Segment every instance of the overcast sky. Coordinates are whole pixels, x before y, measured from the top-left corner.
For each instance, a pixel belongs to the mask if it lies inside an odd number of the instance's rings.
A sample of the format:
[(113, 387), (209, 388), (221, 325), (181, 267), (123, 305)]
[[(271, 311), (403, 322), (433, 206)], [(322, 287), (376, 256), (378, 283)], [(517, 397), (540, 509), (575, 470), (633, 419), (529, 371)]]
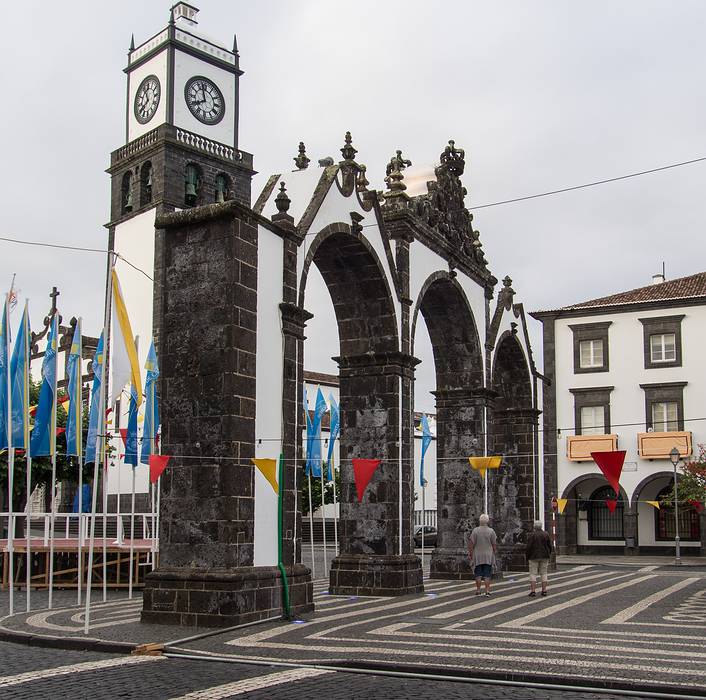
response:
[[(384, 2), (197, 0), (199, 28), (230, 46), (236, 32), (244, 75), (241, 81), (240, 146), (255, 156), (254, 199), (268, 174), (290, 170), (298, 142), (304, 139), (310, 159), (331, 155), (338, 160), (344, 132), (350, 129), (373, 186), (383, 188), (384, 166), (397, 147), (416, 164), (433, 164), (450, 137), (466, 150), (467, 206), (479, 205), (706, 156), (705, 3), (699, 1), (481, 2)], [(152, 0), (29, 2), (3, 4), (2, 99), (1, 236), (75, 246), (106, 247), (109, 210), (108, 154), (124, 143), (126, 55), (132, 32), (138, 45), (166, 25), (170, 3)], [(705, 270), (706, 162), (608, 185), (526, 202), (483, 209), (474, 215), (492, 272), (500, 279), (508, 274), (527, 311), (559, 306), (647, 284), (665, 261), (668, 279)], [(101, 322), (105, 263), (99, 254), (28, 247), (0, 241), (0, 287), (8, 288), (14, 271), (23, 297), (29, 296), (35, 328), (48, 309), (50, 287), (60, 288), (60, 309), (66, 319), (81, 314), (86, 333), (97, 334)], [(432, 409), (429, 351), (418, 342), (417, 352), (425, 360), (417, 407)], [(324, 358), (337, 352), (321, 343), (319, 357), (308, 342), (307, 368), (330, 372), (335, 366)], [(312, 333), (331, 335), (328, 320), (312, 325)]]

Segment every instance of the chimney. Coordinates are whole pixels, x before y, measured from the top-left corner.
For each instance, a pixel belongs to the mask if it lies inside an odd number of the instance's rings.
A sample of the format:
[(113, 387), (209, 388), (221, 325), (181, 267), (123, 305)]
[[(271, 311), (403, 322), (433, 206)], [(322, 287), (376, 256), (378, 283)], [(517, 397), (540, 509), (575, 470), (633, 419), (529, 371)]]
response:
[(661, 284), (665, 282), (665, 277), (663, 273), (657, 273), (659, 274), (654, 274), (652, 277), (652, 284), (655, 285)]

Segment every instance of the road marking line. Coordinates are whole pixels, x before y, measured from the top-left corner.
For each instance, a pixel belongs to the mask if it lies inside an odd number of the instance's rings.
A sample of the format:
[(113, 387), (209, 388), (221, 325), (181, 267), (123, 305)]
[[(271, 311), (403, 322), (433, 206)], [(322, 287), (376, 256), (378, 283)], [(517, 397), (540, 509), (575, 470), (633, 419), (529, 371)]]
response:
[[(509, 646), (506, 652), (517, 651), (524, 654), (545, 653), (545, 649), (534, 649), (533, 646), (546, 647), (557, 647), (571, 654), (588, 655), (580, 652), (569, 651), (574, 648), (581, 650), (593, 650), (609, 653), (588, 654), (595, 657), (606, 656), (614, 656), (615, 652), (630, 654), (644, 654), (646, 649), (635, 646), (608, 646), (604, 644), (587, 644), (584, 640), (566, 641), (532, 639), (530, 644), (519, 651), (519, 645), (527, 644), (529, 640), (510, 635), (500, 638), (483, 634), (455, 634), (449, 636), (447, 642), (434, 642), (432, 646), (448, 647), (489, 649), (487, 643), (477, 647), (467, 644), (465, 640), (480, 642), (489, 641), (494, 643), (493, 650), (502, 649), (503, 644)], [(391, 640), (385, 640), (385, 644), (414, 644), (415, 642), (401, 641), (399, 637), (440, 639), (437, 634), (406, 631), (404, 629), (417, 626), (413, 623), (397, 623), (368, 632), (369, 635), (377, 635), (395, 638)], [(676, 657), (680, 659), (686, 659), (688, 663), (703, 663), (704, 655), (702, 650), (687, 651), (683, 649), (655, 649), (653, 644), (650, 659), (655, 660), (659, 657)], [(358, 641), (350, 638), (338, 638), (344, 641)], [(647, 660), (647, 656), (641, 656), (639, 660)]]
[(623, 624), (653, 604), (700, 580), (699, 578), (688, 578), (649, 596), (609, 618), (601, 621), (601, 624)]
[[(26, 619), (26, 624), (42, 629), (60, 631), (68, 631), (70, 632), (83, 631), (83, 623), (72, 626), (68, 625), (62, 625), (48, 622), (48, 617), (59, 614), (60, 611), (52, 610), (45, 612), (36, 614)], [(91, 624), (91, 629), (96, 629), (100, 628), (139, 622), (140, 617)]]
[(99, 661), (85, 662), (69, 665), (39, 670), (35, 670), (11, 676), (0, 677), (0, 688), (12, 686), (43, 679), (83, 672), (99, 670), (162, 660), (166, 658), (161, 656), (122, 656)]
[(657, 565), (650, 565), (639, 568), (636, 573), (647, 573), (655, 570), (659, 568), (659, 566)]
[(191, 692), (181, 696), (171, 698), (171, 700), (217, 700), (283, 684), (311, 678), (335, 672), (330, 670), (301, 668), (272, 673), (263, 676), (259, 676)]
[(656, 573), (624, 582), (611, 587), (602, 589), (571, 599), (568, 601), (544, 608), (523, 617), (503, 623), (499, 624), (498, 627), (518, 627), (567, 609), (571, 607), (577, 606), (601, 596), (636, 585), (657, 577)]
[[(661, 664), (654, 666), (641, 664), (621, 663), (601, 661), (600, 666), (596, 664), (595, 655), (591, 654), (586, 660), (542, 656), (542, 664), (560, 667), (590, 669), (595, 673), (598, 667), (601, 671), (608, 669), (630, 670), (643, 673), (650, 672), (673, 675), (683, 678), (687, 676), (706, 678), (706, 668), (696, 669)], [(380, 646), (340, 646), (305, 644), (275, 643), (271, 644), (263, 642), (256, 645), (261, 648), (272, 648), (280, 650), (298, 650), (310, 652), (322, 652), (332, 655), (367, 654), (380, 654)], [(522, 656), (525, 650), (518, 650), (517, 655), (476, 652), (469, 653), (459, 652), (454, 654), (454, 659), (468, 659), (472, 661), (500, 661), (511, 662), (516, 670), (524, 660), (531, 668), (536, 668), (536, 659), (528, 660)], [(449, 659), (449, 651), (439, 651), (427, 648), (410, 650), (387, 647), (384, 652), (388, 656), (417, 656), (428, 660), (431, 657)], [(341, 638), (341, 641), (361, 641), (356, 639)], [(336, 638), (328, 638), (327, 641), (340, 641)], [(322, 664), (323, 660), (320, 656), (317, 663)]]
[[(274, 664), (311, 664), (320, 665), (324, 663), (334, 664), (338, 659), (327, 659), (325, 663), (320, 655), (313, 658), (302, 658), (280, 657), (236, 654), (225, 652), (214, 652), (183, 647), (180, 652), (188, 653), (222, 659), (233, 659), (247, 661), (268, 662)], [(589, 669), (584, 675), (577, 670), (572, 671), (571, 679), (584, 679), (594, 681), (598, 679), (609, 680), (613, 683), (620, 682), (636, 683), (634, 674), (621, 676), (611, 673), (607, 675), (599, 675), (599, 669), (595, 666)], [(479, 669), (485, 671), (507, 673), (507, 666), (471, 666), (460, 664), (445, 663), (442, 667), (446, 670), (461, 670), (466, 671)], [(678, 686), (689, 688), (693, 688), (693, 683), (675, 678), (662, 679), (655, 677), (649, 679), (650, 684), (657, 686), (661, 685)], [(566, 670), (553, 671), (549, 669), (542, 669), (542, 675), (556, 677), (563, 679), (567, 679)], [(424, 662), (418, 663), (411, 661), (410, 666), (422, 669), (428, 669), (428, 663)]]
[[(511, 595), (486, 598), (467, 606), (429, 616), (429, 619), (447, 619), (460, 616), (473, 611), (516, 598), (516, 593), (509, 594)], [(584, 586), (580, 586), (572, 589), (571, 591), (594, 586), (598, 583), (597, 579), (605, 580), (605, 576), (602, 572), (591, 576), (584, 577), (580, 579), (582, 582), (590, 581), (594, 582)], [(536, 605), (536, 600), (529, 600), (510, 608), (495, 612), (489, 616), (493, 616), (529, 605)], [(553, 583), (552, 590), (567, 588), (575, 585), (576, 580), (572, 580), (566, 581), (564, 580), (559, 583)], [(610, 580), (614, 580), (618, 578), (623, 578), (632, 574), (623, 574)], [(485, 615), (483, 618), (474, 618), (474, 621), (478, 619), (484, 619)]]
[[(681, 641), (683, 639), (699, 640), (704, 639), (700, 636), (694, 635), (680, 635), (681, 630), (684, 629), (685, 625), (681, 625), (653, 623), (634, 623), (628, 622), (625, 626), (638, 625), (644, 624), (653, 627), (668, 627), (676, 631), (674, 634), (640, 632), (640, 638), (650, 637), (659, 640), (668, 640), (672, 639)], [(599, 630), (571, 629), (571, 634), (607, 637), (619, 636), (634, 637), (635, 631), (630, 630), (624, 632), (616, 630), (612, 631), (605, 630)], [(542, 632), (547, 632), (561, 635), (561, 631), (553, 627), (537, 626), (526, 627), (527, 633)], [(502, 633), (505, 630), (495, 630)]]

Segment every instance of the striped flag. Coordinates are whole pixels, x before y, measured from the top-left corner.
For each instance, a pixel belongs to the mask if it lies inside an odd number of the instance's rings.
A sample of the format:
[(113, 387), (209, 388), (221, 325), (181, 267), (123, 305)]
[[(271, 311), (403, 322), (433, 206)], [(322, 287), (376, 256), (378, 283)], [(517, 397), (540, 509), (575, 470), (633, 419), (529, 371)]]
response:
[(9, 343), (9, 327), (8, 322), (9, 294), (3, 306), (3, 313), (2, 322), (0, 325), (0, 449), (7, 449), (10, 429), (10, 408), (8, 405), (8, 392), (10, 388)]
[(96, 348), (92, 366), (94, 376), (89, 414), (89, 421), (86, 444), (85, 459), (85, 463), (90, 463), (95, 462), (96, 458), (100, 409), (100, 394), (102, 367), (104, 356), (104, 337), (102, 332)]
[(66, 435), (67, 455), (73, 455), (81, 458), (83, 453), (82, 446), (82, 422), (83, 418), (82, 389), (82, 348), (81, 319), (78, 319), (67, 363), (67, 370), (69, 407), (66, 425)]
[(432, 436), (428, 420), (426, 414), (422, 414), (421, 420), (422, 430), (422, 441), (420, 467), (420, 486), (424, 488), (427, 484), (427, 481), (424, 477), (424, 461), (427, 450), (432, 440)]
[(15, 448), (26, 449), (29, 444), (29, 377), (30, 333), (28, 308), (26, 304), (15, 341), (15, 345), (11, 361), (12, 407), (11, 415), (12, 423), (12, 443)]
[(111, 348), (110, 365), (112, 377), (112, 389), (114, 400), (116, 400), (123, 388), (129, 383), (134, 387), (137, 407), (142, 403), (142, 387), (138, 357), (131, 326), (118, 278), (117, 273), (113, 267), (111, 271), (112, 279), (112, 297)]
[(55, 429), (56, 415), (56, 385), (58, 342), (58, 312), (55, 312), (52, 319), (42, 369), (42, 384), (40, 390), (40, 395), (30, 442), (30, 452), (32, 457), (53, 455), (56, 451), (56, 433)]
[(328, 477), (331, 482), (334, 478), (332, 464), (334, 444), (340, 433), (340, 415), (339, 408), (332, 393), (331, 392), (329, 397), (330, 409), (330, 431), (327, 457), (328, 469), (329, 473)]
[(145, 365), (146, 373), (145, 386), (146, 402), (145, 415), (143, 427), (143, 435), (140, 462), (148, 465), (150, 456), (156, 446), (156, 441), (160, 423), (159, 416), (158, 399), (156, 393), (156, 381), (159, 376), (159, 370), (154, 341), (152, 341)]

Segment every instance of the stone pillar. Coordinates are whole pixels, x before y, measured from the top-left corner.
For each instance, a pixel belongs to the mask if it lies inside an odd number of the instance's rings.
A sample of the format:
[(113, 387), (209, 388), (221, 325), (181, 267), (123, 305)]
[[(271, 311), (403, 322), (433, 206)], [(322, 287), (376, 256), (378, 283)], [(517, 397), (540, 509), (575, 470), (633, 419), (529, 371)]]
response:
[(297, 418), (303, 415), (301, 409), (303, 398), (303, 348), (305, 323), (314, 316), (295, 304), (282, 303), (280, 307), (284, 342), (283, 395), (284, 437), (283, 452), (285, 459), (285, 496), (284, 505), (287, 521), (291, 526), (284, 534), (284, 545), (283, 556), (285, 564), (290, 565), (301, 560), (301, 491), (297, 476), (302, 473), (301, 454), (301, 436), (306, 427)]
[[(411, 454), (411, 431), (404, 426), (411, 426), (411, 388), (415, 358), (398, 352), (388, 352), (336, 358), (340, 368), (341, 446), (340, 458), (341, 488), (339, 532), (340, 554), (332, 560), (329, 591), (333, 594), (362, 595), (401, 595), (423, 591), (421, 560), (413, 553), (412, 532), (413, 471), (411, 459), (404, 456)], [(358, 502), (351, 459), (357, 457), (383, 460), (367, 488), (362, 503)], [(402, 377), (403, 438), (402, 443), (402, 524), (399, 518), (400, 382)]]
[(451, 389), (436, 391), (437, 431), (437, 545), (432, 554), (430, 566), (430, 578), (453, 579), (470, 579), (474, 577), (467, 551), (469, 533), (477, 525), (484, 506), (484, 489), (479, 474), (471, 469), (467, 457), (483, 454), (483, 407), (487, 406), (491, 394), (483, 389)]
[(533, 510), (534, 476), (534, 461), (536, 448), (533, 444), (533, 435), (540, 412), (532, 408), (511, 408), (493, 411), (490, 443), (494, 454), (503, 456), (501, 467), (489, 476), (489, 514), (498, 536), (498, 549), (504, 570), (524, 570), (526, 566), (524, 548), (527, 533), (531, 531), (534, 518)]
[[(283, 613), (281, 576), (277, 566), (253, 566), (254, 534), (254, 475), (256, 390), (258, 219), (249, 209), (234, 201), (158, 217), (157, 224), (163, 230), (162, 258), (157, 262), (161, 294), (159, 326), (161, 330), (160, 354), (163, 452), (173, 457), (162, 478), (159, 567), (146, 576), (142, 616), (144, 622), (204, 626), (231, 626), (274, 616)], [(310, 573), (306, 566), (287, 564), (292, 612), (299, 614), (313, 610)], [(292, 529), (292, 522), (285, 522), (284, 529)]]

